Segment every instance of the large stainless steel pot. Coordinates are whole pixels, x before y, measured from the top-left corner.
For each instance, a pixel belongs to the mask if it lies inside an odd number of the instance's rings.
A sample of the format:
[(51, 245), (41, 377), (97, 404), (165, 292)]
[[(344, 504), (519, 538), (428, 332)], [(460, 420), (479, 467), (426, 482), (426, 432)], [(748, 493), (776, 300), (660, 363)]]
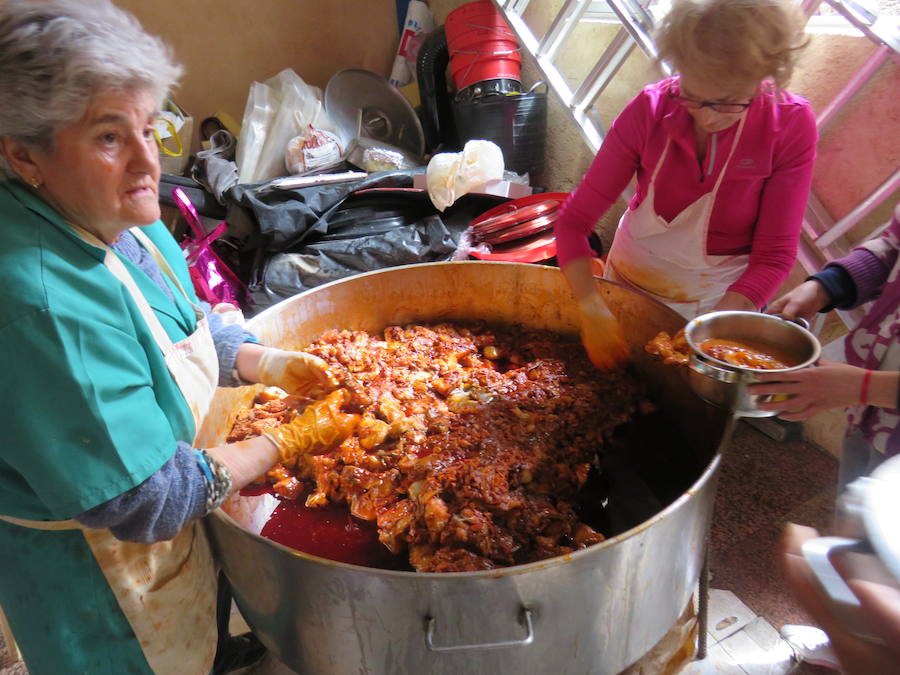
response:
[[(642, 346), (662, 329), (674, 333), (684, 322), (677, 314), (649, 298), (609, 282), (601, 282), (601, 291), (624, 325), (638, 372), (701, 461), (695, 483), (672, 503), (636, 527), (591, 548), (544, 561), (486, 572), (423, 574), (356, 567), (303, 554), (257, 536), (272, 507), (266, 497), (235, 498), (209, 519), (209, 531), (244, 618), (280, 660), (304, 675), (393, 674), (617, 673), (638, 659), (671, 628), (688, 603), (701, 571), (719, 461), (717, 451), (731, 430), (727, 412), (706, 404), (689, 390), (684, 369), (664, 366), (645, 353)], [(451, 319), (475, 319), (510, 322), (574, 333), (577, 327), (575, 307), (562, 275), (556, 268), (513, 263), (455, 262), (407, 266), (360, 275), (314, 289), (273, 306), (248, 324), (268, 344), (297, 349), (332, 327), (377, 331), (390, 324)], [(254, 389), (219, 390), (200, 440), (204, 445), (221, 442), (238, 406), (250, 403)]]

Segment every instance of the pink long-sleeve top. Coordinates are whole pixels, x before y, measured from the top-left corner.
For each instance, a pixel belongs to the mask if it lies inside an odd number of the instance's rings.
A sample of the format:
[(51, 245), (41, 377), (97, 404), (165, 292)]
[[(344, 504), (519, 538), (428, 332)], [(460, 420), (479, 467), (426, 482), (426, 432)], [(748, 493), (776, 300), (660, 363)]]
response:
[[(765, 91), (756, 96), (747, 110), (745, 126), (714, 203), (705, 247), (708, 255), (750, 254), (747, 270), (727, 289), (744, 295), (759, 307), (766, 303), (788, 275), (796, 258), (800, 230), (811, 183), (817, 136), (814, 114), (807, 100), (786, 92)], [(653, 172), (669, 138), (672, 144), (656, 179), (655, 212), (669, 221), (703, 195), (712, 190), (735, 140), (738, 124), (709, 136), (705, 159), (700, 163), (695, 149), (693, 119), (688, 111), (666, 92), (675, 78), (668, 78), (648, 86), (631, 101), (613, 123), (584, 178), (564, 204), (555, 228), (558, 262), (562, 267), (572, 260), (593, 255), (587, 240), (597, 220), (608, 210), (636, 174), (637, 189), (629, 207), (635, 210), (646, 197)]]

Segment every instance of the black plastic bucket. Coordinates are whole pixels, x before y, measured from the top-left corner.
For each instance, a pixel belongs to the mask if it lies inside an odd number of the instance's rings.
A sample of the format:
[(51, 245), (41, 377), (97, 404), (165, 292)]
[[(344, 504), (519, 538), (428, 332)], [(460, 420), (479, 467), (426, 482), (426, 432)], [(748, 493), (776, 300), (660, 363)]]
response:
[(506, 169), (518, 173), (540, 174), (544, 168), (547, 122), (547, 93), (504, 94), (489, 95), (466, 101), (457, 101), (452, 104), (460, 144), (473, 139), (489, 140), (498, 145), (503, 152)]

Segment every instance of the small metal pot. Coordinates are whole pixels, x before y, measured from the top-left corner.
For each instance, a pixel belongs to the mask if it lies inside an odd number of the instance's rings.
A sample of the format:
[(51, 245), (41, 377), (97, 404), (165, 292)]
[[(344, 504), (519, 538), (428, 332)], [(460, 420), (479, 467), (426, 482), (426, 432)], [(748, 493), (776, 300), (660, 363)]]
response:
[(821, 347), (816, 337), (806, 328), (796, 323), (777, 316), (747, 311), (717, 311), (698, 316), (689, 322), (685, 329), (686, 340), (692, 351), (689, 366), (689, 382), (693, 390), (706, 401), (719, 407), (731, 409), (737, 417), (773, 417), (777, 412), (760, 410), (756, 404), (774, 400), (774, 395), (751, 395), (747, 390), (746, 384), (756, 381), (758, 370), (736, 366), (710, 356), (700, 350), (699, 346), (705, 339), (718, 338), (750, 343), (764, 348), (769, 346), (778, 353), (787, 355), (795, 365), (788, 368), (764, 371), (769, 372), (789, 372), (813, 365), (819, 359)]

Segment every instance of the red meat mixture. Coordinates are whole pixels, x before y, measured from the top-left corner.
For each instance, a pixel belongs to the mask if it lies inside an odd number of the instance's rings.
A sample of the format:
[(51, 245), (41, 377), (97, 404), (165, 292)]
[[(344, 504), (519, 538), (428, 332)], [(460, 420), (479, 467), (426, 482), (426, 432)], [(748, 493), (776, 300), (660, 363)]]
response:
[[(309, 507), (344, 502), (357, 518), (376, 522), (381, 543), (394, 553), (407, 552), (413, 568), (423, 572), (473, 571), (524, 563), (568, 553), (603, 540), (603, 536), (578, 519), (573, 501), (614, 430), (629, 420), (646, 403), (641, 386), (628, 371), (600, 372), (591, 366), (580, 344), (554, 333), (520, 328), (448, 324), (392, 326), (378, 336), (349, 331), (330, 331), (304, 350), (325, 359), (349, 392), (343, 410), (360, 415), (355, 431), (335, 448), (322, 454), (300, 456), (295, 467), (276, 466), (267, 476), (279, 494), (292, 499), (305, 492)], [(229, 440), (240, 440), (291, 419), (290, 401), (271, 401), (241, 412)]]

